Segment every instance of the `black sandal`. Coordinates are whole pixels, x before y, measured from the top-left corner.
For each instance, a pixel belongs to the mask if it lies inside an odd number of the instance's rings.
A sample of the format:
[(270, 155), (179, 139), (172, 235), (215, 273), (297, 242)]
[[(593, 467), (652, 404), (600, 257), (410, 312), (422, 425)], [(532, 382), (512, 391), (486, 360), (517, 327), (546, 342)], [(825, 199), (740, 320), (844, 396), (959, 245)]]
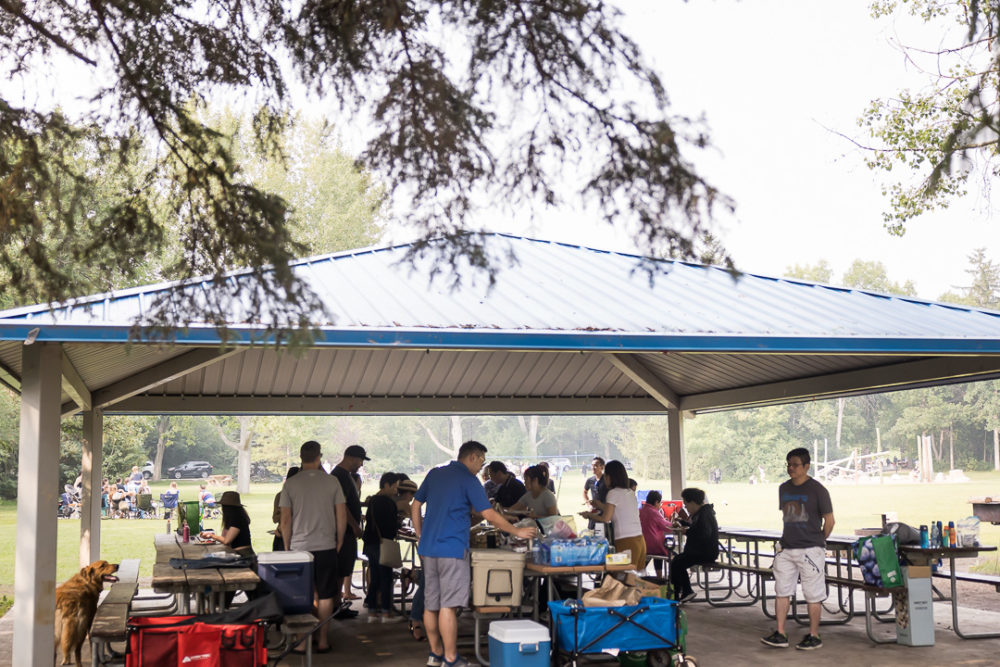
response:
[(415, 624), (413, 620), (409, 620), (409, 630), (411, 634), (416, 641), (426, 641), (426, 635), (422, 626), (423, 625)]

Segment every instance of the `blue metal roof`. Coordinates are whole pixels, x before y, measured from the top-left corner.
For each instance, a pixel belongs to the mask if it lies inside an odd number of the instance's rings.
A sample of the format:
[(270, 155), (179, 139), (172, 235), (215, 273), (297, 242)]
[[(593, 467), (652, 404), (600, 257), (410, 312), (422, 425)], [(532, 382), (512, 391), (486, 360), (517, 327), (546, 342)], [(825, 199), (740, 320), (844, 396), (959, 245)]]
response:
[[(759, 351), (1000, 354), (1000, 313), (885, 294), (751, 274), (735, 278), (723, 268), (664, 260), (655, 262), (661, 271), (651, 283), (637, 256), (560, 243), (497, 234), (489, 241), (500, 257), (509, 246), (518, 261), (502, 270), (491, 289), (486, 276), (464, 272), (461, 286), (453, 290), (448, 273), (431, 280), (433, 266), (425, 260), (412, 265), (401, 262), (408, 245), (350, 251), (301, 260), (293, 265), (297, 275), (317, 293), (331, 316), (319, 324), (325, 338), (316, 345), (553, 349)], [(21, 340), (37, 326), (39, 340), (113, 342), (127, 339), (130, 326), (149, 311), (152, 302), (175, 282), (81, 298), (68, 305), (26, 307), (0, 312), (0, 340)], [(213, 326), (195, 326), (176, 335), (179, 343), (215, 343), (220, 339)], [(258, 330), (239, 324), (247, 319), (236, 311), (231, 319), (233, 332), (249, 341)], [(209, 281), (189, 283), (185, 289), (210, 289)], [(231, 280), (247, 280), (247, 272), (233, 272)]]

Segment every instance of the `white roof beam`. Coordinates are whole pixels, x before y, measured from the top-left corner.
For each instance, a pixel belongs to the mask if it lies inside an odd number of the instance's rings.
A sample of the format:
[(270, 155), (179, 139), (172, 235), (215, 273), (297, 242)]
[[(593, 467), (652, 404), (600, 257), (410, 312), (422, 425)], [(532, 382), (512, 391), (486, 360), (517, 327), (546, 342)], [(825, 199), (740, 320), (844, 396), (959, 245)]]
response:
[(20, 393), (21, 389), (21, 379), (16, 373), (3, 363), (0, 363), (0, 382), (6, 385), (16, 392)]
[(636, 355), (624, 353), (610, 353), (603, 356), (619, 370), (646, 391), (665, 408), (671, 409), (680, 407), (680, 401), (676, 392), (646, 366), (642, 362)]
[(106, 411), (106, 414), (259, 414), (278, 415), (282, 414), (371, 415), (406, 414), (418, 415), (487, 414), (661, 414), (665, 411), (661, 403), (646, 397), (355, 397), (269, 397), (155, 396), (135, 396), (122, 400)]
[(231, 356), (241, 353), (246, 348), (232, 348), (226, 349), (216, 347), (192, 350), (101, 389), (93, 393), (93, 406), (104, 408), (157, 386), (219, 362)]
[(802, 400), (831, 398), (847, 393), (867, 393), (900, 390), (929, 383), (940, 383), (949, 381), (972, 381), (997, 375), (1000, 371), (1000, 356), (978, 356), (974, 357), (937, 357), (824, 375), (685, 396), (681, 400), (681, 409), (688, 411), (740, 408), (793, 402)]
[(91, 392), (68, 356), (65, 349), (63, 347), (61, 364), (62, 380), (62, 390), (67, 393), (79, 408), (83, 410), (90, 410), (92, 405), (91, 396)]

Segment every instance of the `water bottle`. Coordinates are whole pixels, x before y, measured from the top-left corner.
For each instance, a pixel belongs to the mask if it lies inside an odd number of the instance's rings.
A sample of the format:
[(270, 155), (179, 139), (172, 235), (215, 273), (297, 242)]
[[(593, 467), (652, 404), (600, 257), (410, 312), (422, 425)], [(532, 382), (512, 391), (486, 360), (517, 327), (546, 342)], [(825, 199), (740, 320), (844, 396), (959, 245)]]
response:
[(166, 521), (166, 533), (169, 534), (171, 533), (171, 520), (168, 518)]
[(930, 539), (928, 527), (927, 525), (920, 525), (920, 543), (922, 548), (928, 548), (930, 545)]
[(955, 528), (954, 521), (949, 521), (948, 526), (948, 546), (952, 548), (956, 547), (956, 532)]
[(183, 527), (183, 543), (189, 543), (190, 539), (190, 530), (189, 526), (185, 523)]
[(940, 522), (932, 522), (930, 545), (933, 548), (939, 548), (941, 545), (942, 536), (941, 533), (941, 527)]

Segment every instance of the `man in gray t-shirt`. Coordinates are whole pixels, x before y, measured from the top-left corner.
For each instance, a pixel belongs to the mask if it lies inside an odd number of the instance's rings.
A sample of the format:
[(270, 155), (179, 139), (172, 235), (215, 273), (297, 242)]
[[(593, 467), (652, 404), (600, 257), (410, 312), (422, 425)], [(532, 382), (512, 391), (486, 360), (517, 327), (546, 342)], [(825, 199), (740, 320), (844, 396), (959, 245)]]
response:
[[(340, 587), (337, 566), (339, 548), (343, 543), (347, 524), (345, 498), (339, 481), (321, 468), (321, 447), (316, 441), (307, 441), (300, 449), (301, 471), (286, 480), (279, 499), (280, 527), (286, 550), (307, 551), (312, 553), (316, 603), (320, 620), (332, 615)], [(330, 649), (325, 626), (316, 633), (316, 648), (323, 653)]]
[(777, 631), (760, 640), (769, 646), (788, 648), (788, 640), (785, 627), (791, 596), (795, 591), (796, 584), (801, 584), (809, 615), (810, 632), (795, 648), (809, 650), (820, 648), (823, 644), (818, 634), (823, 601), (826, 597), (825, 570), (825, 545), (834, 525), (833, 509), (829, 493), (822, 484), (809, 476), (810, 460), (809, 450), (797, 447), (786, 455), (786, 467), (790, 479), (779, 486), (779, 508), (784, 518), (780, 552), (776, 554), (772, 565), (775, 581)]

